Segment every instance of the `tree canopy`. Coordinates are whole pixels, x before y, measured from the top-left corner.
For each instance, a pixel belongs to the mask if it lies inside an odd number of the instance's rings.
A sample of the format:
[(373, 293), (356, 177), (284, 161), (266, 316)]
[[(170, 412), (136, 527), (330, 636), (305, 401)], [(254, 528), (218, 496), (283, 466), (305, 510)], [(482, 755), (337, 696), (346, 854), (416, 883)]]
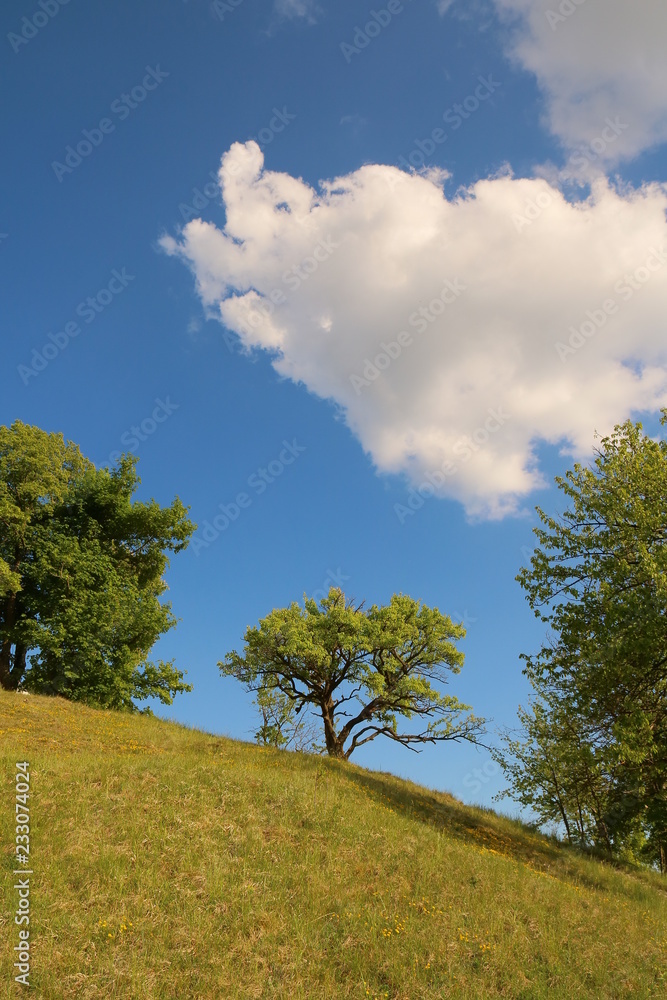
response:
[(134, 456), (124, 455), (113, 469), (96, 468), (73, 443), (58, 435), (16, 421), (11, 427), (0, 427), (0, 684), (5, 688), (55, 694), (105, 707), (135, 710), (134, 700), (155, 696), (169, 704), (176, 692), (191, 690), (171, 661), (153, 663), (146, 658), (158, 637), (176, 624), (169, 602), (159, 601), (167, 586), (162, 576), (168, 564), (168, 553), (184, 550), (194, 529), (179, 498), (163, 509), (156, 501), (140, 502), (131, 500), (140, 482)]
[(550, 627), (551, 638), (537, 654), (523, 656), (538, 699), (522, 717), (533, 751), (522, 756), (518, 742), (514, 744), (514, 770), (509, 771), (513, 789), (524, 802), (543, 807), (545, 792), (567, 816), (566, 824), (579, 831), (579, 839), (604, 845), (614, 853), (632, 850), (665, 868), (667, 833), (667, 441), (646, 436), (641, 424), (628, 421), (602, 440), (592, 467), (578, 465), (556, 482), (570, 505), (559, 518), (537, 509), (543, 527), (534, 528), (539, 544), (528, 566), (517, 576), (536, 615)]
[[(319, 604), (310, 599), (273, 611), (255, 627), (247, 627), (243, 655), (232, 650), (219, 665), (222, 675), (235, 677), (256, 693), (263, 712), (265, 739), (281, 745), (281, 724), (306, 708), (321, 718), (325, 750), (333, 757), (348, 759), (354, 750), (382, 735), (415, 750), (421, 744), (463, 739), (476, 742), (483, 731), (483, 720), (467, 713), (471, 708), (437, 689), (460, 671), (464, 657), (454, 643), (465, 636), (465, 629), (445, 615), (409, 597), (395, 594), (388, 605), (366, 609), (347, 600), (341, 589), (333, 588)], [(398, 720), (418, 720), (416, 731), (403, 731)], [(278, 711), (267, 712), (267, 705), (278, 706)]]

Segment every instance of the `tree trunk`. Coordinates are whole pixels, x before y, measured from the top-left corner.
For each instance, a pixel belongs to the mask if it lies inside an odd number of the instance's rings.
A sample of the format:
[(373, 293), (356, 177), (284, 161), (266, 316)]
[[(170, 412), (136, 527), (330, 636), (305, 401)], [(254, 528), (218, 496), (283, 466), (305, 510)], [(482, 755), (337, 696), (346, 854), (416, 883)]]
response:
[(334, 720), (334, 712), (333, 699), (330, 697), (320, 705), (324, 725), (325, 737), (325, 743), (328, 754), (333, 757), (344, 760), (345, 756), (343, 746), (335, 731)]
[(581, 804), (579, 796), (578, 785), (575, 783), (575, 792), (578, 815), (578, 826), (580, 833), (580, 839), (583, 845), (585, 839), (585, 826)]
[(565, 827), (569, 843), (572, 843), (571, 830), (560, 792), (559, 784), (556, 775), (553, 765), (549, 763), (550, 768), (554, 785), (555, 792), (557, 800), (557, 804)]
[(16, 618), (16, 595), (12, 594), (6, 597), (2, 626), (4, 635), (0, 648), (0, 685), (6, 690), (15, 690), (18, 682), (13, 675), (13, 661), (11, 653), (12, 641), (12, 631)]
[(26, 662), (27, 648), (24, 644), (16, 643), (13, 656), (13, 664), (10, 673), (10, 680), (12, 685), (12, 689), (17, 689), (21, 682), (24, 676), (26, 667)]
[(10, 656), (11, 644), (8, 640), (4, 640), (0, 649), (0, 686), (6, 690), (10, 690), (11, 670)]

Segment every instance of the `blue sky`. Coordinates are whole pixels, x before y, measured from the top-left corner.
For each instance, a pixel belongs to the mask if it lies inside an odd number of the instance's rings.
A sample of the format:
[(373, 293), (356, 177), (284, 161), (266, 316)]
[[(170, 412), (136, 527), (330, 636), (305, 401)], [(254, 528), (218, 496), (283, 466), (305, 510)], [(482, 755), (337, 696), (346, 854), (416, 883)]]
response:
[[(657, 410), (667, 402), (665, 360), (667, 84), (662, 56), (667, 16), (656, 3), (501, 0), (462, 3), (238, 0), (234, 3), (172, 0), (104, 3), (8, 2), (3, 6), (3, 194), (0, 218), (4, 377), (2, 423), (18, 419), (64, 434), (100, 465), (127, 449), (140, 455), (141, 495), (167, 503), (178, 493), (201, 530), (168, 570), (169, 596), (180, 623), (154, 650), (187, 671), (195, 690), (158, 713), (212, 731), (250, 739), (256, 715), (239, 684), (220, 678), (215, 664), (270, 609), (340, 582), (349, 596), (380, 604), (401, 590), (466, 622), (465, 666), (449, 690), (499, 726), (511, 726), (528, 692), (519, 657), (544, 637), (514, 578), (531, 548), (534, 504), (559, 509), (552, 476), (591, 456), (595, 434), (637, 415), (655, 430)], [(358, 761), (488, 805), (502, 783), (483, 751), (452, 743), (415, 754), (379, 740), (355, 755)]]

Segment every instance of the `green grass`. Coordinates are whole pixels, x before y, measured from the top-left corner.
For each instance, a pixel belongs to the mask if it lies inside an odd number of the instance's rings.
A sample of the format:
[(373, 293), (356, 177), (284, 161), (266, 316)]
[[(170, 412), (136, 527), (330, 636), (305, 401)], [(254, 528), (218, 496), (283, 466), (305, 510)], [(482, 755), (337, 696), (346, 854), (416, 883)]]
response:
[(583, 856), (490, 811), (466, 807), (453, 798), (389, 776), (332, 760), (262, 749), (155, 719), (92, 710), (60, 700), (0, 693), (0, 741), (4, 792), (0, 812), (5, 877), (2, 902), (2, 997), (17, 997), (24, 988), (13, 982), (14, 911), (14, 764), (25, 758), (31, 766), (31, 995), (48, 1000), (106, 998), (231, 1000), (240, 998), (420, 1000), (424, 998), (606, 998), (667, 996), (667, 880), (651, 873), (621, 870)]

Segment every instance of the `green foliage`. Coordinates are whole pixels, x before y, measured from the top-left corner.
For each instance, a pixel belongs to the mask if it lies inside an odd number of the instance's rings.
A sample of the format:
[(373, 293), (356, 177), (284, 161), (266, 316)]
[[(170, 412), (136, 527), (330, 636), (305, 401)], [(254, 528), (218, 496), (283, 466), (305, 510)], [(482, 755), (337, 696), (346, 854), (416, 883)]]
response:
[[(603, 752), (603, 747), (595, 743), (594, 734), (583, 729), (582, 720), (572, 713), (566, 699), (560, 701), (535, 681), (534, 685), (541, 696), (532, 701), (528, 711), (520, 706), (518, 714), (523, 729), (520, 739), (505, 733), (506, 751), (494, 751), (494, 758), (502, 764), (511, 783), (512, 794), (516, 801), (534, 811), (538, 825), (563, 823), (569, 842), (584, 846), (589, 844), (609, 851), (613, 849), (608, 822), (608, 804), (613, 785), (608, 759)], [(497, 797), (502, 798), (510, 792), (508, 788)]]
[(191, 689), (171, 663), (152, 663), (146, 659), (157, 638), (176, 624), (169, 603), (159, 602), (166, 586), (162, 576), (168, 564), (167, 552), (183, 550), (194, 528), (178, 498), (166, 509), (154, 502), (132, 502), (132, 497), (139, 484), (134, 456), (124, 456), (113, 470), (97, 469), (70, 441), (16, 421), (10, 428), (0, 427), (0, 683), (7, 689), (23, 688), (113, 708), (135, 709), (133, 699), (156, 697), (169, 704), (175, 693)]
[[(470, 708), (451, 696), (442, 694), (433, 684), (445, 685), (450, 673), (459, 673), (464, 657), (452, 642), (465, 636), (465, 629), (440, 612), (403, 595), (393, 595), (389, 605), (364, 610), (349, 603), (341, 591), (333, 587), (319, 605), (313, 599), (306, 599), (302, 608), (298, 603), (273, 611), (255, 627), (246, 629), (244, 655), (231, 651), (219, 665), (223, 675), (235, 677), (258, 694), (259, 706), (270, 704), (284, 712), (282, 722), (275, 716), (257, 737), (279, 746), (283, 729), (304, 709), (311, 709), (321, 716), (328, 755), (347, 759), (355, 749), (382, 734), (414, 749), (414, 744), (465, 739), (476, 742), (484, 721), (464, 713)], [(411, 734), (399, 730), (398, 719), (430, 718), (426, 726)]]
[(256, 742), (260, 745), (277, 749), (292, 750), (303, 752), (320, 753), (324, 748), (318, 741), (317, 721), (307, 709), (298, 713), (293, 702), (277, 688), (264, 685), (256, 690), (255, 704), (261, 717), (262, 723), (255, 735)]
[(580, 809), (590, 821), (581, 823), (582, 838), (606, 845), (614, 854), (637, 850), (644, 859), (664, 865), (667, 840), (667, 442), (646, 437), (640, 425), (628, 421), (603, 440), (592, 469), (577, 465), (556, 483), (571, 504), (561, 517), (551, 517), (538, 508), (542, 527), (534, 529), (540, 546), (518, 578), (536, 615), (549, 625), (554, 638), (535, 655), (522, 657), (542, 704), (521, 716), (529, 738), (522, 751), (510, 744), (519, 768), (508, 772), (518, 798), (543, 809), (544, 797), (554, 797), (554, 784), (544, 779), (544, 770), (553, 765), (564, 792), (568, 819), (576, 827)]

